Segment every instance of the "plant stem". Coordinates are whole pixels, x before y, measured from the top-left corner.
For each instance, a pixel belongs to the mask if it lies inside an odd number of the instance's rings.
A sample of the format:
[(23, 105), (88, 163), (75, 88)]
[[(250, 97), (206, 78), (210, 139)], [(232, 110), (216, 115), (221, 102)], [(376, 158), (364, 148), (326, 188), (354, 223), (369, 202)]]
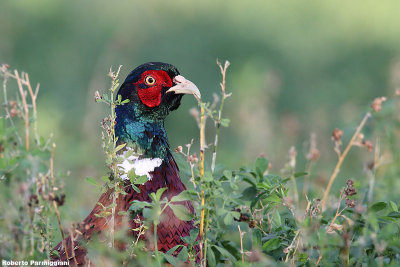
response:
[(29, 109), (26, 100), (26, 95), (24, 89), (23, 91), (23, 86), (21, 80), (21, 79), (17, 70), (14, 71), (14, 72), (17, 82), (19, 90), (21, 96), (22, 102), (24, 109), (25, 133), (25, 142), (26, 150), (29, 151)]
[(368, 112), (364, 117), (361, 122), (359, 126), (357, 128), (355, 132), (347, 146), (343, 152), (340, 156), (333, 172), (330, 178), (321, 202), (321, 206), (322, 210), (324, 210), (326, 201), (333, 183), (337, 176), (340, 170), (340, 168), (350, 149), (353, 145), (369, 117), (371, 116), (370, 112)]
[(243, 242), (243, 236), (245, 233), (241, 231), (240, 225), (238, 225), (238, 228), (240, 236), (240, 241), (241, 249), (240, 251), (242, 259), (242, 263), (244, 263), (244, 257)]
[(155, 251), (155, 256), (158, 264), (160, 267), (159, 255), (158, 246), (157, 239), (158, 241), (157, 232), (157, 228), (158, 224), (154, 222), (153, 224), (154, 226), (154, 230), (153, 239)]
[[(216, 158), (217, 152), (217, 148), (219, 139), (219, 135), (221, 123), (221, 120), (222, 112), (225, 100), (227, 98), (225, 94), (224, 94), (222, 98), (220, 107), (218, 115), (218, 119), (216, 123), (216, 132), (213, 149), (212, 161), (211, 168), (211, 172), (214, 173), (215, 167)], [(225, 81), (225, 78), (224, 79)]]
[(222, 112), (224, 104), (226, 98), (230, 96), (230, 94), (226, 94), (226, 71), (229, 65), (229, 61), (226, 61), (224, 66), (223, 68), (221, 64), (217, 59), (217, 63), (220, 68), (222, 76), (222, 83), (220, 84), (222, 93), (222, 98), (218, 115), (218, 118), (216, 122), (216, 133), (214, 143), (213, 151), (211, 168), (211, 172), (214, 173), (216, 158), (219, 134), (221, 123)]
[(25, 75), (25, 77), (23, 81), (23, 82), (27, 87), (31, 98), (33, 111), (33, 129), (35, 137), (36, 142), (39, 144), (39, 137), (37, 131), (37, 107), (36, 103), (37, 95), (39, 90), (39, 86), (38, 84), (36, 88), (34, 93), (32, 87), (30, 83), (29, 76), (26, 72)]
[[(111, 140), (113, 143), (113, 151), (111, 155), (112, 158), (115, 159), (116, 155), (115, 149), (117, 145), (117, 140), (115, 132), (115, 125), (116, 115), (115, 110), (116, 106), (115, 101), (115, 94), (114, 96), (115, 91), (118, 86), (118, 76), (122, 65), (120, 65), (115, 75), (111, 70), (112, 79), (110, 91), (110, 110), (111, 114), (110, 118)], [(116, 200), (118, 197), (119, 183), (120, 179), (119, 181), (117, 166), (116, 162), (113, 160), (112, 166), (112, 170), (114, 178), (113, 183), (114, 181), (114, 188), (112, 205), (111, 216), (111, 230), (110, 228), (111, 244), (114, 248), (115, 239), (114, 235), (115, 229), (115, 220), (116, 204)]]
[(206, 266), (207, 255), (207, 251), (208, 247), (207, 249), (208, 244), (207, 235), (207, 231), (209, 224), (209, 217), (210, 211), (208, 208), (207, 211), (205, 221), (205, 228), (206, 230), (204, 234), (204, 262)]
[(52, 191), (53, 189), (55, 184), (54, 179), (54, 158), (56, 145), (54, 142), (52, 145), (52, 149), (50, 161), (50, 169), (51, 177), (51, 181)]
[[(204, 151), (205, 143), (204, 145), (205, 133), (205, 116), (204, 107), (205, 106), (201, 105), (201, 109), (200, 130), (200, 177), (202, 178), (204, 175)], [(204, 222), (204, 206), (205, 202), (204, 195), (204, 189), (202, 183), (200, 184), (201, 188), (201, 209), (200, 228), (199, 232), (200, 238), (200, 256), (201, 266), (203, 266), (203, 260), (204, 256), (203, 251), (203, 244)]]
[(367, 172), (369, 179), (369, 184), (368, 195), (367, 199), (369, 203), (372, 203), (373, 199), (373, 194), (375, 182), (375, 174), (376, 170), (379, 166), (380, 160), (379, 161), (380, 153), (380, 140), (379, 136), (376, 140), (375, 144), (374, 158), (373, 167), (372, 169), (367, 171)]
[[(217, 63), (220, 68), (222, 76), (222, 83), (220, 84), (222, 93), (222, 98), (219, 110), (218, 117), (217, 121), (215, 122), (216, 126), (216, 132), (213, 149), (212, 161), (211, 166), (211, 171), (214, 175), (216, 158), (217, 153), (217, 149), (219, 138), (219, 134), (220, 130), (222, 113), (224, 105), (225, 99), (230, 96), (230, 94), (226, 94), (226, 84), (225, 80), (226, 75), (226, 71), (229, 65), (229, 61), (226, 61), (224, 66), (223, 68), (221, 64), (217, 59)], [(207, 250), (208, 244), (207, 235), (207, 231), (209, 223), (209, 216), (210, 212), (208, 208), (207, 210), (205, 226), (204, 241), (204, 262), (206, 265), (207, 255)]]
[[(73, 248), (75, 247), (74, 240), (75, 236), (74, 238), (74, 233), (73, 233), (75, 229), (70, 229), (69, 233), (70, 232), (71, 245), (72, 243), (71, 247)], [(75, 265), (78, 266), (78, 264), (75, 253), (74, 249), (72, 249), (72, 255), (74, 262)]]
[[(55, 200), (53, 200), (53, 206), (55, 210), (59, 226), (60, 231), (62, 236), (63, 241), (62, 242), (65, 252), (67, 260), (68, 258), (69, 260), (68, 250), (66, 245), (64, 231), (61, 222), (60, 215), (58, 209), (57, 204)], [(69, 263), (68, 261), (68, 265), (69, 267)]]
[(322, 253), (321, 253), (318, 258), (317, 263), (316, 261), (316, 266), (318, 266), (320, 261), (321, 261), (322, 257)]
[[(70, 266), (69, 263), (69, 257), (68, 250), (66, 245), (64, 232), (63, 227), (61, 221), (60, 215), (58, 209), (57, 202), (53, 199), (52, 203), (56, 214), (58, 223), (62, 238), (63, 239), (62, 242), (68, 262), (68, 266)], [(55, 145), (53, 142), (53, 147), (50, 159), (50, 175), (52, 183), (53, 185), (54, 183), (54, 168), (53, 170), (54, 162)], [(52, 191), (54, 190), (54, 186), (52, 186)], [(54, 194), (53, 192), (53, 196), (54, 198)]]
[(294, 174), (295, 172), (295, 170), (293, 169), (291, 174), (290, 179), (292, 183), (294, 194), (293, 198), (295, 199), (295, 204), (298, 208), (299, 200), (299, 196), (297, 188), (297, 185)]
[[(15, 128), (15, 125), (9, 110), (8, 106), (9, 104), (7, 94), (7, 85), (8, 77), (12, 77), (12, 78), (16, 79), (15, 76), (10, 73), (10, 72), (6, 70), (8, 69), (2, 68), (2, 71), (4, 75), (3, 84), (4, 105), (5, 106), (6, 116), (9, 120), (12, 127)], [(15, 131), (15, 134), (17, 138), (19, 143), (22, 144), (22, 140), (18, 132), (19, 131)]]
[[(300, 230), (298, 230), (295, 235), (291, 243), (287, 248), (289, 249), (290, 247), (290, 249), (287, 254), (285, 260), (285, 262), (288, 262), (290, 254), (290, 250), (294, 247), (294, 243), (296, 240), (297, 238), (299, 241), (300, 237), (300, 234), (299, 236)], [(297, 246), (296, 245), (294, 252), (292, 254), (292, 259), (295, 255)], [(297, 244), (298, 246), (298, 242), (299, 242), (298, 240)]]
[(343, 191), (341, 191), (339, 198), (338, 204), (335, 216), (334, 217), (331, 222), (327, 228), (326, 232), (329, 232), (327, 231), (331, 230), (332, 226), (335, 222), (336, 220), (342, 213), (346, 208), (346, 205), (339, 213), (340, 206), (343, 199)]

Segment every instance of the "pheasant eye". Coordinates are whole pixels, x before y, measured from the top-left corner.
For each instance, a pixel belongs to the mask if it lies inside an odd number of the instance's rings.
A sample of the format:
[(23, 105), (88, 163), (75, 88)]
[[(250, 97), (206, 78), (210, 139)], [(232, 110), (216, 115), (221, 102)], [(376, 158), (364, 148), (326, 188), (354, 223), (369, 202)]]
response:
[(152, 76), (146, 76), (145, 81), (146, 85), (154, 85), (156, 81)]

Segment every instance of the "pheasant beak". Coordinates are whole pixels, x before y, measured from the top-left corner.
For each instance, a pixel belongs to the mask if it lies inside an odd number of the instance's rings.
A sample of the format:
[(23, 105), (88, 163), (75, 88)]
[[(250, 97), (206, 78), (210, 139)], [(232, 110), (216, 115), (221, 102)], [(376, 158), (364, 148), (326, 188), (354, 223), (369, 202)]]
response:
[(173, 92), (177, 94), (190, 94), (194, 95), (196, 99), (200, 100), (201, 96), (200, 92), (196, 85), (192, 82), (186, 79), (182, 76), (178, 75), (174, 77), (173, 81), (176, 85), (167, 90), (166, 93)]

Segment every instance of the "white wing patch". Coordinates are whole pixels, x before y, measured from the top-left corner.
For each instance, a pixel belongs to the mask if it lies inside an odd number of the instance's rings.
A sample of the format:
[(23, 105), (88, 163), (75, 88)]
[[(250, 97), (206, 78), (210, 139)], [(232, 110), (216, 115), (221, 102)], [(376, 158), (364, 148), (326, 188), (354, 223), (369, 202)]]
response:
[[(125, 173), (120, 176), (124, 180), (129, 180), (127, 173), (134, 168), (136, 175), (140, 176), (147, 175), (150, 181), (152, 178), (149, 173), (153, 171), (154, 171), (155, 168), (160, 166), (162, 162), (162, 159), (158, 158), (145, 158), (141, 159), (136, 155), (132, 155), (127, 158), (121, 163), (117, 165), (119, 167), (123, 169)], [(121, 156), (125, 157), (125, 153), (128, 151), (124, 151), (123, 155)]]

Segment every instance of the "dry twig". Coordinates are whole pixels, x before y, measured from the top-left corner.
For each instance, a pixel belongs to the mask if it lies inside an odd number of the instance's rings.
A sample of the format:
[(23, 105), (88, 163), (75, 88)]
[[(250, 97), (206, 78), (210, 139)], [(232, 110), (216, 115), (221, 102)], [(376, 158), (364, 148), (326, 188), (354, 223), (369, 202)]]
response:
[(321, 201), (321, 206), (322, 210), (324, 210), (326, 201), (333, 183), (337, 176), (340, 170), (340, 168), (350, 149), (354, 144), (361, 131), (365, 124), (367, 120), (371, 115), (369, 111), (364, 117), (361, 122), (344, 151), (340, 155), (338, 161), (332, 174), (330, 178), (327, 186), (324, 193), (323, 197)]

